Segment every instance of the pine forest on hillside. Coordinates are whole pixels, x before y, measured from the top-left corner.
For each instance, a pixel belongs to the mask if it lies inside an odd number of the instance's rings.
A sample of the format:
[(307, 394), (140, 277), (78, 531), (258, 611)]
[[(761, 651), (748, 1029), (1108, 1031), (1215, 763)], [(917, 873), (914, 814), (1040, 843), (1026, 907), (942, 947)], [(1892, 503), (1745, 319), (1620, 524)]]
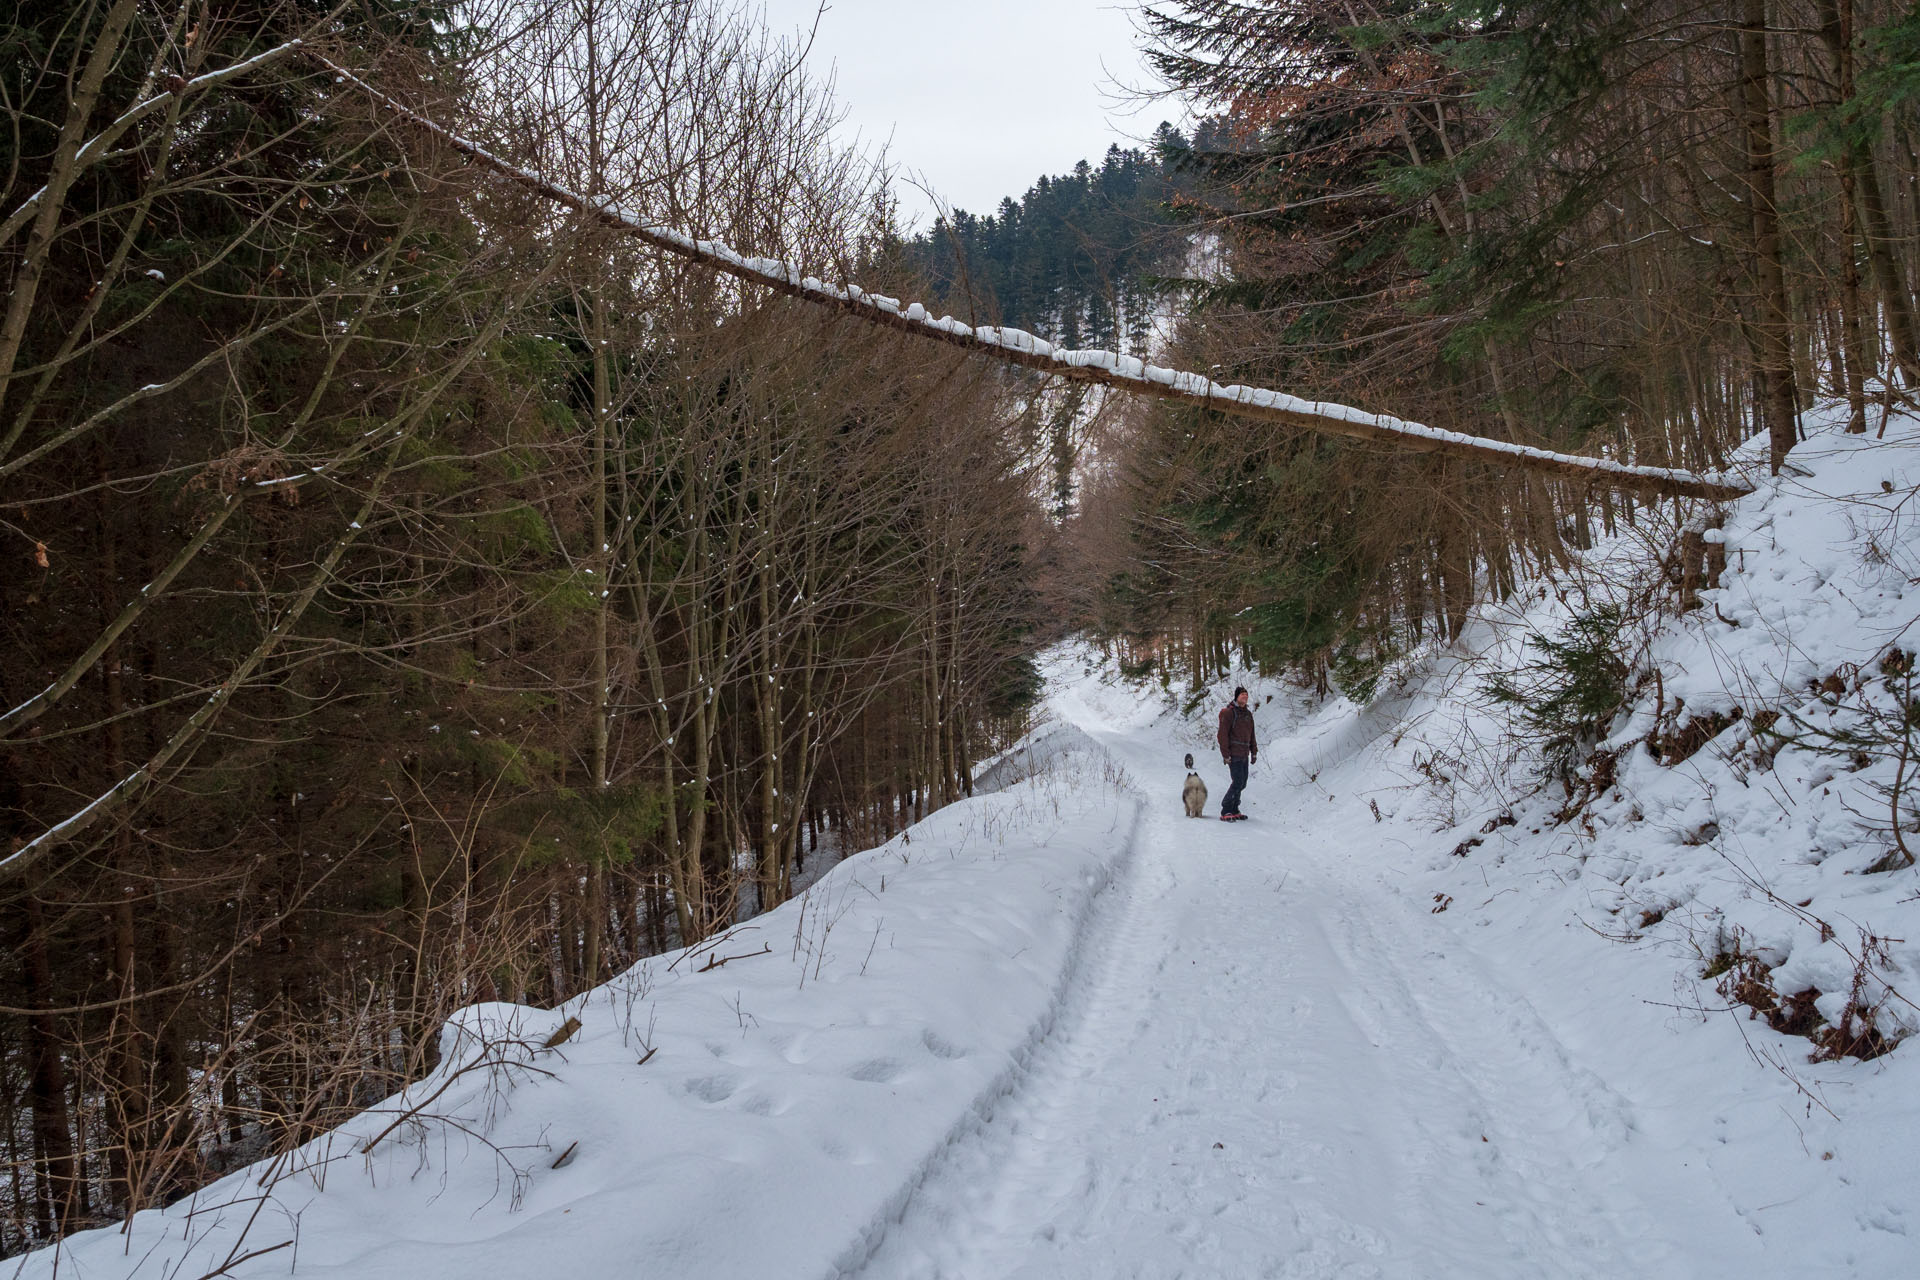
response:
[(1154, 285), (1185, 266), (1184, 241), (1164, 216), (1178, 189), (1167, 158), (1187, 144), (1171, 125), (1160, 126), (1154, 153), (1112, 145), (1097, 168), (1083, 160), (1070, 172), (1041, 178), (1020, 198), (1007, 197), (992, 215), (979, 216), (957, 208), (901, 247), (928, 294), (964, 318), (997, 321), (1045, 334), (1064, 345), (1143, 353), (1148, 351), (1159, 294)]
[(778, 296), (566, 209), (383, 108), (320, 57), (521, 168), (636, 218), (985, 323), (1501, 441), (1714, 473), (1757, 433), (1785, 469), (1816, 396), (1845, 401), (1850, 432), (1874, 434), (1920, 384), (1920, 9), (1891, 0), (1406, 0), (1146, 0), (1135, 16), (1173, 124), (976, 212), (900, 228), (884, 168), (835, 142), (836, 105), (799, 51), (728, 0), (25, 0), (0, 19), (0, 626), (0, 1126), (0, 1258), (150, 1208), (315, 1135), (434, 1067), (447, 1017), (481, 1000), (552, 1007), (648, 957), (712, 937), (791, 898), (826, 866), (973, 792), (976, 768), (1028, 729), (1042, 646), (1079, 631), (1194, 694), (1236, 659), (1366, 703), (1383, 669), (1617, 528), (1643, 526), (1666, 547), (1680, 608), (1713, 576), (1715, 508), (1434, 453), (1410, 452), (1045, 378)]
[[(1770, 434), (1777, 471), (1815, 394), (1847, 396), (1854, 430), (1876, 428), (1891, 396), (1920, 382), (1913, 290), (1919, 263), (1920, 15), (1909, 6), (1840, 3), (1375, 5), (1180, 0), (1143, 9), (1153, 60), (1167, 82), (1219, 114), (1220, 145), (1176, 148), (1168, 163), (1195, 183), (1173, 216), (1217, 236), (1221, 270), (1189, 286), (1193, 309), (1174, 339), (1178, 367), (1226, 370), (1221, 380), (1310, 388), (1443, 428), (1711, 471), (1755, 430)], [(1477, 590), (1507, 594), (1522, 575), (1641, 515), (1633, 500), (1474, 465), (1263, 432), (1192, 414), (1143, 416), (1128, 426), (1127, 466), (1107, 471), (1087, 513), (1107, 527), (1082, 541), (1101, 590), (1083, 604), (1114, 634), (1175, 640), (1195, 674), (1236, 639), (1264, 661), (1301, 664), (1359, 687), (1424, 634), (1456, 634)]]

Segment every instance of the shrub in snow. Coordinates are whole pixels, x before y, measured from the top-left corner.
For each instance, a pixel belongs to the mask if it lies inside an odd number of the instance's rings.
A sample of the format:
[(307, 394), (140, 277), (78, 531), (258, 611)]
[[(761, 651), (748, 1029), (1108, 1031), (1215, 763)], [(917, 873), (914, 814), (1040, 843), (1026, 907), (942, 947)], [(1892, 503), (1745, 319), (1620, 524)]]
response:
[(1915, 689), (1915, 663), (1913, 653), (1896, 647), (1882, 657), (1877, 678), (1856, 671), (1850, 682), (1837, 671), (1818, 684), (1819, 701), (1808, 707), (1788, 708), (1770, 721), (1765, 732), (1783, 745), (1836, 760), (1837, 766), (1864, 775), (1868, 789), (1882, 801), (1878, 812), (1867, 818), (1868, 828), (1889, 843), (1885, 855), (1864, 870), (1866, 874), (1881, 873), (1913, 867), (1916, 858), (1905, 836), (1920, 829), (1920, 814), (1913, 800), (1917, 731), (1920, 727), (1920, 691)]
[(1630, 665), (1623, 651), (1624, 613), (1618, 605), (1604, 604), (1570, 617), (1557, 637), (1531, 632), (1526, 646), (1541, 655), (1525, 661), (1518, 671), (1494, 674), (1482, 689), (1496, 701), (1516, 709), (1521, 724), (1539, 752), (1542, 776), (1571, 784), (1573, 773), (1627, 703)]
[(1401, 654), (1390, 636), (1380, 635), (1344, 645), (1334, 653), (1330, 672), (1334, 686), (1339, 692), (1357, 705), (1365, 706), (1373, 700), (1383, 675)]

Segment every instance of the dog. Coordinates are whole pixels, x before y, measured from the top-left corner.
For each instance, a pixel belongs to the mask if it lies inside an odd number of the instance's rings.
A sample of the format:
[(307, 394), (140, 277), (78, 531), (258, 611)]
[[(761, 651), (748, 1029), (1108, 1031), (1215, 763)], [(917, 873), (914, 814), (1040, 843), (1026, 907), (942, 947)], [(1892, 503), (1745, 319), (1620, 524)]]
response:
[(1185, 757), (1185, 766), (1189, 770), (1182, 791), (1182, 798), (1186, 813), (1189, 818), (1203, 817), (1208, 792), (1204, 782), (1194, 770), (1194, 757), (1188, 753)]

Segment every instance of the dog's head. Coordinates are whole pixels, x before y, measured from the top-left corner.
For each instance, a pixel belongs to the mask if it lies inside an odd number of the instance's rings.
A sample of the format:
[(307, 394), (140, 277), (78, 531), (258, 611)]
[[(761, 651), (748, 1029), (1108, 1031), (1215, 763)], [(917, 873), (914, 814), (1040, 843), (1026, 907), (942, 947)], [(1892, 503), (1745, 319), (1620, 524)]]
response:
[(1194, 759), (1191, 753), (1187, 753), (1184, 762), (1186, 768), (1192, 772), (1194, 765)]

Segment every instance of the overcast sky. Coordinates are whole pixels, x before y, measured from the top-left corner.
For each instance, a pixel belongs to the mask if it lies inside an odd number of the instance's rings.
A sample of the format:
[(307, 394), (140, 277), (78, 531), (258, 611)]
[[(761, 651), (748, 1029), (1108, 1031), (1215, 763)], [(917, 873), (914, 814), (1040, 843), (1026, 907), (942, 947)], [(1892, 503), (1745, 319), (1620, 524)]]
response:
[[(1115, 84), (1148, 85), (1150, 77), (1137, 52), (1131, 16), (1139, 0), (830, 0), (810, 56), (815, 75), (837, 71), (837, 97), (847, 111), (846, 132), (870, 143), (887, 142), (890, 158), (905, 175), (918, 175), (949, 206), (990, 213), (1004, 196), (1019, 196), (1043, 173), (1064, 173), (1079, 159), (1098, 160), (1109, 144), (1147, 136), (1159, 119), (1176, 114), (1172, 103), (1141, 105), (1116, 99)], [(783, 36), (813, 22), (817, 0), (764, 0), (770, 26)], [(897, 186), (904, 217), (929, 222), (931, 203), (904, 181)]]

